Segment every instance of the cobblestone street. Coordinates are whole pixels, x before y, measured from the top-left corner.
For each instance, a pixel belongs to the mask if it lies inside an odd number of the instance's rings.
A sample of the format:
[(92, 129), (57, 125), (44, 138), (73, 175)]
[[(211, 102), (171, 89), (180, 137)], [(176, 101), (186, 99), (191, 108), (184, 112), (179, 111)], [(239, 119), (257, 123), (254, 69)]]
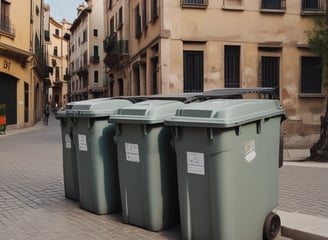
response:
[[(95, 215), (79, 208), (78, 203), (65, 198), (64, 193), (60, 129), (59, 122), (52, 117), (48, 127), (39, 124), (29, 130), (16, 130), (8, 131), (7, 135), (0, 135), (0, 240), (21, 240), (68, 239), (72, 240), (93, 239), (180, 239), (180, 232), (178, 226), (169, 230), (157, 233), (122, 223), (120, 214), (102, 215)], [(278, 210), (289, 211), (296, 211), (328, 218), (328, 189), (324, 179), (328, 179), (328, 168), (315, 168), (292, 166), (288, 165), (281, 169), (281, 187), (280, 191), (281, 203)]]

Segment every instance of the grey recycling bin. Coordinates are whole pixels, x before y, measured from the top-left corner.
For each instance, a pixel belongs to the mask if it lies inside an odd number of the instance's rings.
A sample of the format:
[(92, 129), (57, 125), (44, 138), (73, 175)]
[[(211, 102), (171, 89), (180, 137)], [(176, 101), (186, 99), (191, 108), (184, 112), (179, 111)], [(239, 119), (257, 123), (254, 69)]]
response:
[(76, 152), (76, 145), (73, 139), (73, 134), (74, 128), (76, 121), (71, 116), (70, 112), (74, 105), (74, 104), (84, 103), (99, 102), (109, 99), (107, 98), (98, 98), (89, 100), (72, 102), (68, 103), (61, 109), (57, 111), (55, 115), (56, 119), (60, 121), (62, 142), (63, 171), (64, 185), (65, 197), (75, 201), (79, 201), (79, 193), (78, 174)]
[(116, 114), (110, 116), (109, 121), (115, 123), (116, 127), (116, 133), (115, 140), (117, 144), (118, 156), (119, 178), (121, 194), (123, 222), (138, 226), (153, 231), (158, 231), (166, 229), (177, 222), (179, 218), (176, 166), (176, 159), (172, 144), (170, 144), (172, 134), (169, 128), (163, 126), (164, 120), (169, 117), (174, 115), (176, 109), (185, 105), (181, 102), (168, 100), (148, 100), (125, 108), (119, 109)]
[(249, 240), (274, 239), (280, 228), (280, 217), (271, 211), (278, 206), (279, 178), (278, 172), (280, 123), (283, 112), (278, 100), (236, 100), (218, 99), (197, 103), (191, 103), (178, 110), (175, 116), (165, 121), (165, 125), (171, 126), (175, 133), (174, 143), (177, 156), (177, 165), (180, 215), (182, 235), (183, 239), (238, 239)]
[(77, 164), (75, 144), (72, 140), (73, 134), (73, 127), (74, 127), (73, 123), (66, 113), (66, 109), (71, 108), (72, 104), (68, 103), (65, 108), (58, 111), (55, 116), (57, 120), (60, 120), (62, 143), (63, 172), (64, 184), (65, 197), (73, 200), (78, 201), (79, 197), (78, 174), (77, 169)]
[(116, 147), (113, 141), (115, 130), (114, 124), (108, 124), (108, 117), (118, 108), (132, 105), (131, 101), (123, 99), (102, 99), (104, 100), (93, 102), (88, 101), (75, 104), (70, 110), (68, 114), (74, 122), (73, 139), (76, 146), (76, 152), (78, 171), (79, 193), (79, 202), (81, 208), (97, 214), (106, 214), (120, 211), (121, 207), (118, 178), (117, 162), (116, 155)]

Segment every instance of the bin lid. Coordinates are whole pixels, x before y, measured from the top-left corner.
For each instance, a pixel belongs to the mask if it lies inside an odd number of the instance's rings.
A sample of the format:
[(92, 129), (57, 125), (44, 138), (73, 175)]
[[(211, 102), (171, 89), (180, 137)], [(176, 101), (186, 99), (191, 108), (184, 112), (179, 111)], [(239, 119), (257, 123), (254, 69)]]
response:
[(93, 103), (100, 102), (105, 100), (109, 100), (111, 98), (97, 98), (95, 99), (91, 99), (79, 101), (75, 101), (67, 103), (55, 113), (55, 118), (58, 119), (71, 117), (72, 113), (70, 111), (73, 107), (76, 104), (80, 104)]
[(167, 100), (155, 100), (148, 100), (126, 107), (118, 109), (115, 114), (111, 115), (108, 121), (115, 123), (131, 123), (146, 124), (150, 124), (163, 123), (165, 119), (173, 116), (178, 108), (182, 108), (185, 104), (179, 101)]
[(207, 101), (188, 104), (177, 110), (175, 116), (165, 121), (165, 125), (204, 127), (225, 128), (232, 127), (241, 125), (261, 119), (273, 117), (280, 115), (284, 115), (284, 112), (278, 100), (245, 99), (213, 99)]
[(264, 99), (262, 98), (269, 99), (277, 99), (276, 93), (275, 92), (275, 88), (265, 87), (257, 87), (253, 88), (227, 88), (215, 89), (207, 91), (198, 96), (200, 99), (201, 97), (210, 99), (210, 98), (214, 99), (215, 98), (227, 98), (242, 99), (248, 95), (254, 94), (258, 96), (259, 99)]
[(187, 93), (174, 93), (158, 94), (150, 95), (130, 96), (123, 96), (113, 97), (113, 99), (127, 99), (133, 102), (140, 102), (148, 100), (171, 100), (180, 101), (185, 103), (189, 103), (198, 100), (198, 96), (202, 95), (204, 93), (198, 92), (189, 92)]
[(108, 117), (112, 114), (113, 114), (116, 109), (134, 104), (132, 102), (126, 99), (117, 99), (105, 98), (101, 98), (99, 99), (95, 99), (83, 101), (76, 102), (72, 105), (70, 109), (65, 109), (65, 113), (67, 117), (89, 118), (96, 117)]

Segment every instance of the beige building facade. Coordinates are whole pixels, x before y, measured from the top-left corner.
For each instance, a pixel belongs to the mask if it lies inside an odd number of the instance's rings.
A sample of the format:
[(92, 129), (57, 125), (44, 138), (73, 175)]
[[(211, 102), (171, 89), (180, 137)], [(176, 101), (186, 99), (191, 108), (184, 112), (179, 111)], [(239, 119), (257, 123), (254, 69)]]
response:
[[(128, 40), (128, 52), (119, 52), (118, 57), (105, 47), (106, 54), (105, 61), (113, 88), (108, 90), (115, 95), (137, 95), (161, 93), (199, 92), (218, 88), (237, 87), (274, 87), (288, 118), (284, 125), (284, 132), (287, 137), (285, 143), (300, 141), (311, 144), (319, 131), (320, 116), (324, 113), (327, 89), (323, 88), (328, 79), (324, 75), (321, 58), (310, 51), (306, 32), (313, 28), (313, 17), (325, 14), (325, 0), (222, 0), (218, 1), (208, 0), (165, 0), (133, 0), (131, 1), (103, 1), (108, 4), (105, 11), (107, 22), (105, 41)], [(117, 60), (129, 58), (126, 62), (113, 64), (108, 59), (115, 60), (115, 56)], [(120, 8), (124, 15), (120, 17)], [(115, 40), (114, 36), (123, 36)], [(113, 18), (114, 24), (109, 20)]]
[[(50, 73), (49, 77), (51, 84), (47, 90), (47, 100), (51, 103), (53, 107), (57, 105), (60, 108), (68, 102), (68, 86), (67, 84), (69, 79), (67, 78), (68, 74), (68, 40), (64, 36), (69, 33), (69, 29), (71, 28), (71, 24), (64, 19), (60, 22), (56, 21), (54, 18), (50, 17), (49, 20), (49, 26), (47, 26), (49, 30), (46, 31), (47, 35), (45, 41), (47, 48)], [(48, 9), (50, 12), (50, 7)]]
[(74, 21), (70, 29), (71, 33), (70, 42), (70, 75), (71, 73), (70, 90), (71, 98), (73, 101), (90, 99), (104, 96), (104, 79), (105, 67), (103, 62), (104, 56), (103, 46), (104, 26), (103, 0), (89, 0), (84, 3), (86, 4), (78, 6), (78, 16)]
[(7, 128), (18, 128), (29, 127), (33, 125), (43, 117), (42, 109), (44, 92), (45, 80), (48, 76), (46, 58), (46, 53), (44, 44), (43, 18), (43, 0), (23, 1), (1, 0), (0, 50), (0, 103), (6, 104), (6, 110)]

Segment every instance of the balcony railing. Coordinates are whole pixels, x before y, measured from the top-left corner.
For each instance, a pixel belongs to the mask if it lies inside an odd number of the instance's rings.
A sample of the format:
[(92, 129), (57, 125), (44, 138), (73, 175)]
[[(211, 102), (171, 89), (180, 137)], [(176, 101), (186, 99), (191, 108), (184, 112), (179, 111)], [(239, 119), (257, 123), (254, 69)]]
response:
[(315, 14), (313, 15), (320, 14), (325, 14), (325, 1), (327, 0), (302, 0), (302, 10), (301, 10), (303, 15), (306, 15), (311, 14), (309, 15)]
[(285, 11), (286, 9), (286, 0), (262, 0), (261, 5), (261, 10), (281, 10)]
[(128, 40), (119, 40), (115, 41), (111, 41), (107, 42), (106, 46), (105, 47), (105, 51), (110, 55), (127, 55), (128, 53)]
[(101, 62), (100, 61), (100, 57), (98, 56), (91, 56), (90, 59), (91, 62), (96, 64), (97, 63)]
[(106, 49), (107, 55), (105, 58), (105, 63), (110, 67), (120, 64), (122, 60), (127, 59), (128, 55), (128, 40), (120, 40), (116, 41), (112, 41)]
[(118, 41), (117, 40), (117, 34), (118, 33), (114, 32), (103, 41), (104, 51), (108, 51), (106, 50), (111, 47), (112, 42)]
[(0, 29), (0, 31), (10, 35), (15, 36), (15, 31), (13, 25), (9, 19), (9, 18), (5, 16), (1, 16)]

